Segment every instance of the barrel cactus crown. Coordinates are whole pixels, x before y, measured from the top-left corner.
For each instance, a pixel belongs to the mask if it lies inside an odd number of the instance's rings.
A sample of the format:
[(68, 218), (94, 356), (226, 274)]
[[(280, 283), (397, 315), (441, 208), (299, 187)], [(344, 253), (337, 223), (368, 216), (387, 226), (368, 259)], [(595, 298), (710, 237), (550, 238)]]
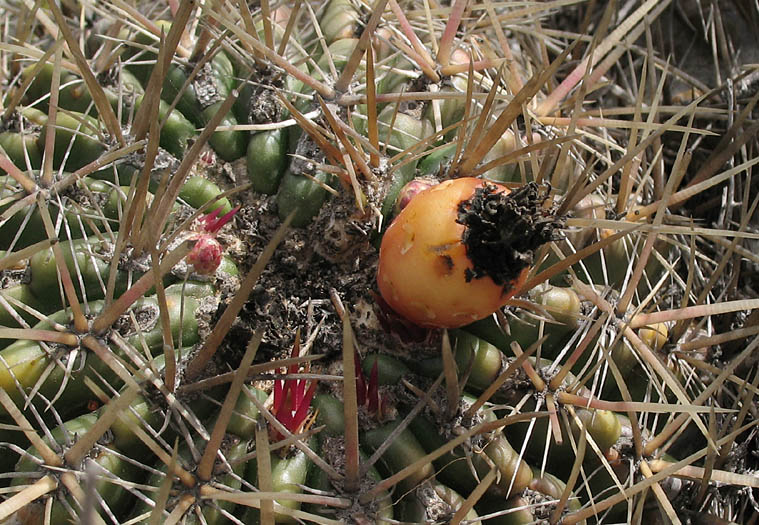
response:
[[(757, 7), (716, 2), (540, 3), (405, 0), (90, 2), (8, 2), (0, 51), (0, 177), (0, 448), (0, 523), (357, 523), (752, 523), (757, 517), (756, 399), (756, 191), (750, 181), (757, 151), (755, 70), (731, 57)], [(695, 54), (714, 51), (716, 77), (695, 69), (667, 32), (690, 32)]]

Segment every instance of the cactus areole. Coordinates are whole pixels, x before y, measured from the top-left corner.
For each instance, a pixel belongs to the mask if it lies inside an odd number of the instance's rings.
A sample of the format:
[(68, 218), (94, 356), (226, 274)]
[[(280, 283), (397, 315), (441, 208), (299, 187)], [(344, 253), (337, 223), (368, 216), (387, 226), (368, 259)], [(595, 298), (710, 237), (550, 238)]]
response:
[(377, 280), (381, 296), (397, 314), (421, 326), (433, 328), (456, 328), (486, 317), (505, 304), (521, 287), (533, 262), (534, 249), (554, 238), (561, 221), (550, 207), (545, 206), (550, 188), (532, 183), (513, 191), (501, 185), (474, 178), (461, 178), (447, 181), (417, 194), (403, 209), (384, 234), (381, 246)]

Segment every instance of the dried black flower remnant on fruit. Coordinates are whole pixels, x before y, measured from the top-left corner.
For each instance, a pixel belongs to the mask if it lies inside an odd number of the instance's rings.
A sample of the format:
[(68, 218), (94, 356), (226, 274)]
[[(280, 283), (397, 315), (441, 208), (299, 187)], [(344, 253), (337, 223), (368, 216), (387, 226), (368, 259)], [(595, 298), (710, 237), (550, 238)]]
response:
[(459, 204), (457, 222), (466, 226), (462, 239), (473, 267), (466, 272), (467, 281), (488, 276), (498, 285), (506, 285), (518, 277), (523, 269), (533, 264), (534, 250), (546, 242), (558, 239), (558, 229), (563, 226), (564, 220), (556, 215), (554, 206), (544, 207), (550, 191), (550, 185), (540, 185), (532, 182), (507, 194), (498, 191), (495, 185), (488, 184), (476, 189), (473, 196)]

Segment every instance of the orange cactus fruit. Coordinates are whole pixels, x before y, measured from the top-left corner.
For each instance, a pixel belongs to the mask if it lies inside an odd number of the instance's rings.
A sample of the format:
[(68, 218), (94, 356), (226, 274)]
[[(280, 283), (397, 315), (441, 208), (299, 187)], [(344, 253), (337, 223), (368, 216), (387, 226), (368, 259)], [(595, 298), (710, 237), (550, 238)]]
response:
[(511, 192), (505, 186), (474, 178), (461, 178), (447, 181), (418, 193), (403, 209), (384, 234), (381, 245), (377, 282), (382, 297), (397, 314), (418, 325), (431, 328), (456, 328), (489, 316), (508, 301), (525, 282), (532, 259), (533, 251), (537, 246), (554, 238), (554, 231), (559, 222), (553, 212), (543, 205), (547, 198), (546, 188), (533, 183)]

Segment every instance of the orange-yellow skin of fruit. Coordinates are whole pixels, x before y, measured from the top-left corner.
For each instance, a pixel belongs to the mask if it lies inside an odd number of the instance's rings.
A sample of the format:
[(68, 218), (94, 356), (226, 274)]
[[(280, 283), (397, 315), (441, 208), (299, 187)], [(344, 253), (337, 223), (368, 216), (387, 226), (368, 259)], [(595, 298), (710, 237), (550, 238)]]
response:
[[(381, 245), (377, 280), (381, 296), (396, 313), (421, 326), (436, 328), (456, 328), (488, 316), (506, 303), (526, 278), (527, 269), (514, 281), (505, 287), (497, 285), (490, 277), (483, 277), (466, 282), (465, 271), (473, 268), (461, 239), (465, 227), (457, 222), (459, 203), (471, 197), (476, 189), (485, 184), (481, 179), (461, 178), (444, 182), (416, 195), (395, 219), (385, 233)], [(509, 192), (505, 186), (496, 185), (498, 191)]]

